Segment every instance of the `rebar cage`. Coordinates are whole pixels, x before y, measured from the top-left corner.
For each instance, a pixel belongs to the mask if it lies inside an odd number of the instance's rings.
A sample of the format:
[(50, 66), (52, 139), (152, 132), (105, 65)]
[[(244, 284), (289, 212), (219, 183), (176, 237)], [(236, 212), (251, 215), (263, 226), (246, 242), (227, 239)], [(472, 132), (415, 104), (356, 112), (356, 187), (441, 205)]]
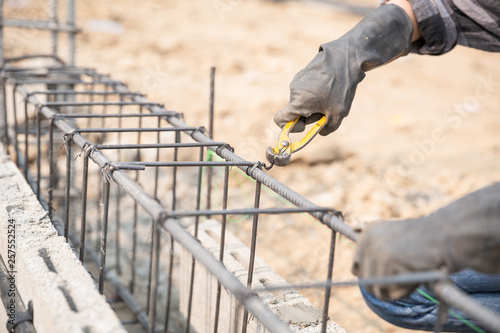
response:
[[(52, 54), (3, 59), (1, 70), (2, 97), (1, 134), (2, 140), (48, 213), (59, 234), (64, 236), (73, 247), (75, 254), (94, 276), (99, 292), (105, 294), (111, 303), (124, 302), (130, 311), (122, 320), (126, 326), (138, 323), (148, 332), (189, 330), (193, 312), (196, 267), (203, 267), (217, 279), (216, 297), (209, 306), (213, 332), (230, 329), (235, 332), (247, 332), (250, 317), (254, 318), (268, 330), (274, 332), (288, 332), (289, 328), (265, 304), (262, 293), (278, 289), (319, 288), (324, 290), (321, 331), (326, 333), (331, 288), (337, 286), (380, 283), (437, 282), (434, 288), (442, 303), (462, 309), (493, 331), (500, 327), (500, 317), (477, 304), (446, 281), (441, 272), (418, 273), (381, 280), (333, 282), (333, 263), (337, 236), (356, 242), (358, 234), (342, 221), (342, 217), (335, 209), (319, 207), (267, 174), (262, 163), (247, 161), (236, 154), (229, 144), (212, 140), (210, 130), (186, 125), (181, 114), (149, 100), (139, 92), (130, 91), (126, 85), (90, 68), (74, 66), (75, 37), (74, 1), (68, 0), (68, 23), (59, 23), (57, 16), (57, 1), (51, 1), (52, 20), (35, 24), (19, 20), (6, 20), (0, 15), (2, 44), (4, 26), (48, 29), (51, 33)], [(327, 275), (324, 281), (311, 283), (272, 285), (254, 288), (254, 270), (258, 227), (262, 220), (277, 215), (288, 217), (308, 213), (327, 227), (330, 234), (329, 254), (326, 261)], [(225, 267), (225, 238), (229, 217), (245, 216), (252, 224), (249, 246), (250, 254), (243, 283)], [(180, 250), (179, 244), (193, 257), (187, 274), (188, 298), (184, 305), (186, 316), (180, 320), (171, 319), (180, 311), (175, 279), (179, 279), (177, 256)], [(200, 222), (215, 218), (220, 224), (219, 238), (220, 243), (215, 255), (198, 240)], [(252, 208), (231, 200), (229, 179), (239, 176), (252, 188)], [(229, 324), (220, 322), (220, 305), (225, 290), (238, 302)], [(70, 42), (68, 65), (58, 57), (57, 37), (61, 32), (68, 33)], [(276, 196), (266, 197), (261, 188), (267, 189)], [(210, 115), (213, 125), (213, 101)]]

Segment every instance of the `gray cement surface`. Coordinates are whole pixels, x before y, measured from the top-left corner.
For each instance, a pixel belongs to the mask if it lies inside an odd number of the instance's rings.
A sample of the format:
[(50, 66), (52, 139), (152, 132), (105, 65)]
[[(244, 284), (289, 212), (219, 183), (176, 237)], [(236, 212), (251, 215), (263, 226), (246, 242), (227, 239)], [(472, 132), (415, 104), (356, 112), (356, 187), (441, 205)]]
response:
[[(94, 281), (78, 260), (63, 237), (58, 236), (46, 212), (41, 206), (33, 192), (16, 166), (5, 152), (4, 147), (0, 145), (0, 254), (8, 266), (9, 270), (15, 271), (15, 280), (16, 286), (25, 304), (32, 301), (34, 313), (34, 326), (39, 333), (66, 332), (126, 332), (104, 297), (98, 293)], [(9, 254), (8, 243), (8, 230), (15, 230), (15, 260), (8, 263), (6, 258), (12, 258), (12, 248)], [(0, 317), (2, 323), (0, 327), (4, 328), (4, 313)], [(15, 229), (7, 226), (14, 225)]]

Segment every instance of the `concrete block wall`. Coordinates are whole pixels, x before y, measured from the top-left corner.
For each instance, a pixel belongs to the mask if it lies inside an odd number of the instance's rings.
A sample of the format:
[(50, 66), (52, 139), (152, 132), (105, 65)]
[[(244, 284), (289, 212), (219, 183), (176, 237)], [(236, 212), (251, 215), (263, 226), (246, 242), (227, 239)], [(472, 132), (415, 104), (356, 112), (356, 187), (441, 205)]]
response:
[[(321, 327), (322, 311), (315, 307), (295, 289), (290, 290), (270, 291), (259, 293), (259, 297), (283, 322), (287, 323), (293, 332), (320, 332)], [(198, 332), (213, 333), (217, 286), (217, 281), (203, 266), (198, 264), (195, 269), (195, 274), (191, 323), (192, 327)], [(247, 279), (247, 270), (250, 253), (249, 248), (233, 235), (226, 231), (226, 243), (224, 255), (224, 264), (245, 286)], [(199, 224), (198, 238), (202, 245), (215, 257), (219, 258), (220, 223), (212, 220)], [(286, 285), (286, 281), (277, 274), (260, 258), (256, 256), (253, 280), (253, 286), (259, 289), (275, 285)], [(238, 308), (235, 298), (222, 288), (219, 327), (219, 332), (230, 332), (234, 326), (235, 314)], [(180, 310), (185, 316), (187, 312), (192, 257), (184, 248), (181, 253), (181, 261)], [(268, 332), (250, 313), (247, 332)], [(327, 332), (345, 333), (344, 329), (334, 322), (328, 321)], [(243, 311), (240, 307), (238, 323), (240, 330), (243, 317)]]
[[(20, 172), (0, 144), (0, 254), (7, 265), (8, 251), (8, 223), (15, 223), (15, 282), (21, 297), (26, 305), (32, 300), (34, 324), (38, 333), (65, 332), (83, 333), (102, 332), (126, 332), (119, 320), (103, 296), (98, 293), (95, 283), (62, 237), (58, 236), (46, 212), (41, 206)], [(0, 304), (0, 331), (5, 328), (6, 314)]]

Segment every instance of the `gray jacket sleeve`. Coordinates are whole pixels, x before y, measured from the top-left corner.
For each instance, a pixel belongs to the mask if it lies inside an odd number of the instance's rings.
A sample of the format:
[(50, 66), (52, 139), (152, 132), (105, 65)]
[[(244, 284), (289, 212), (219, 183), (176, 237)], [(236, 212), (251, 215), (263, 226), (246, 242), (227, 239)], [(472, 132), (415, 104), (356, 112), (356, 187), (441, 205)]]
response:
[(413, 43), (411, 52), (420, 54), (439, 55), (447, 52), (454, 48), (457, 44), (491, 52), (500, 52), (500, 0), (409, 0), (411, 4), (423, 37)]

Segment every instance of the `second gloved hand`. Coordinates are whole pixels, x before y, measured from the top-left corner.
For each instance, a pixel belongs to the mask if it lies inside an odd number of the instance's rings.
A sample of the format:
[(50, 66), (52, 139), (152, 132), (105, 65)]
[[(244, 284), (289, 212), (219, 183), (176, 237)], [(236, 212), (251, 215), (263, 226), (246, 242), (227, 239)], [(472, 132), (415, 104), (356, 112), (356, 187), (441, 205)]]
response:
[[(326, 135), (334, 131), (339, 127), (342, 120), (349, 112), (355, 93), (357, 84), (363, 80), (366, 71), (382, 65), (408, 53), (410, 48), (413, 29), (412, 22), (404, 10), (395, 5), (390, 4), (382, 6), (367, 16), (357, 25), (340, 39), (321, 45), (319, 52), (316, 56), (304, 69), (297, 73), (290, 85), (290, 100), (288, 105), (276, 114), (274, 120), (281, 127), (300, 116), (305, 117), (305, 124), (318, 120), (322, 114), (327, 115), (327, 124), (319, 134)], [(295, 126), (295, 130), (300, 131), (304, 129), (304, 122)]]
[[(438, 269), (444, 266), (450, 274), (467, 268), (471, 268), (479, 272), (490, 274), (500, 274), (500, 182), (466, 196), (445, 207), (425, 217), (399, 221), (389, 221), (371, 224), (363, 232), (357, 243), (357, 248), (353, 264), (352, 273), (362, 278), (391, 276), (391, 275)], [(409, 295), (418, 285), (378, 285), (367, 287), (368, 291), (385, 300), (401, 298)]]

